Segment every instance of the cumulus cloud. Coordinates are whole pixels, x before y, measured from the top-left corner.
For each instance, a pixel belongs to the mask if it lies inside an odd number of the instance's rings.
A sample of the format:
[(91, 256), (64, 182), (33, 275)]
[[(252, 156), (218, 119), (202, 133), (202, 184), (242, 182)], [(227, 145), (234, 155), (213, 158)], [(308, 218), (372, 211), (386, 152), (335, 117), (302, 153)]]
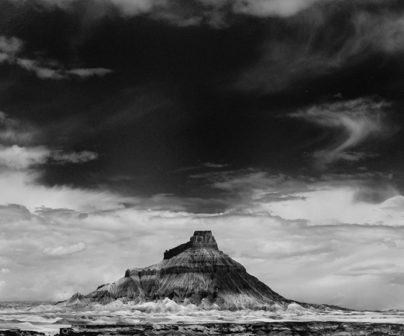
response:
[[(333, 163), (341, 160), (350, 161), (358, 161), (372, 154), (351, 151), (356, 147), (373, 137), (379, 137), (385, 134), (390, 130), (387, 126), (385, 119), (385, 114), (388, 104), (382, 101), (377, 102), (369, 98), (359, 98), (354, 100), (325, 104), (317, 105), (290, 115), (291, 117), (305, 120), (325, 128), (337, 130), (339, 134), (336, 141), (329, 148), (317, 151), (314, 154), (318, 167), (324, 168)], [(330, 140), (334, 140), (331, 135)]]
[(18, 170), (31, 168), (33, 166), (46, 163), (50, 159), (60, 164), (69, 163), (78, 164), (83, 163), (97, 159), (98, 154), (90, 151), (73, 152), (53, 151), (43, 146), (31, 147), (21, 147), (17, 145), (7, 146), (0, 145), (0, 167), (5, 167)]
[(49, 150), (44, 147), (31, 147), (29, 148), (21, 147), (17, 145), (13, 145), (9, 147), (1, 146), (0, 144), (0, 166), (18, 170), (22, 169), (26, 169), (34, 165), (45, 163), (49, 154)]

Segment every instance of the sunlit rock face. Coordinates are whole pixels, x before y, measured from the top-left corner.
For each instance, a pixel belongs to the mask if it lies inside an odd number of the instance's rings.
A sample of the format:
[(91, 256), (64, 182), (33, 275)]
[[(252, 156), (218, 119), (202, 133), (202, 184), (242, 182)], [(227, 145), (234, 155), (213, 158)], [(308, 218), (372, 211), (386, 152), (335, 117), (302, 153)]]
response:
[(243, 266), (219, 250), (215, 239), (210, 231), (196, 231), (189, 241), (165, 252), (164, 258), (160, 263), (144, 268), (131, 269), (126, 271), (124, 277), (113, 283), (101, 286), (83, 298), (84, 301), (94, 301), (107, 304), (113, 300), (120, 299), (138, 301), (155, 301), (168, 298), (179, 303), (191, 303), (199, 305), (211, 305), (215, 304), (220, 307), (233, 308), (249, 308), (276, 304), (285, 305), (291, 302), (273, 291), (258, 279), (247, 273)]

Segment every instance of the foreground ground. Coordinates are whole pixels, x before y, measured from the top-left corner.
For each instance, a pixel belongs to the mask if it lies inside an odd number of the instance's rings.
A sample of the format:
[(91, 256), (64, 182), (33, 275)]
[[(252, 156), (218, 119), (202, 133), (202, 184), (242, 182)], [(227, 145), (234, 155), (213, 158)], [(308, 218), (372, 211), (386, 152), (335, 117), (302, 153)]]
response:
[[(225, 323), (189, 324), (147, 324), (114, 326), (108, 325), (97, 325), (77, 326), (70, 328), (61, 328), (59, 336), (98, 336), (139, 335), (152, 336), (156, 335), (173, 336), (210, 335), (244, 335), (299, 336), (363, 336), (371, 335), (374, 336), (400, 336), (404, 335), (404, 324), (392, 324), (352, 322), (274, 322), (272, 323), (253, 323), (247, 324)], [(33, 331), (11, 330), (0, 331), (0, 336), (40, 336), (46, 334)]]

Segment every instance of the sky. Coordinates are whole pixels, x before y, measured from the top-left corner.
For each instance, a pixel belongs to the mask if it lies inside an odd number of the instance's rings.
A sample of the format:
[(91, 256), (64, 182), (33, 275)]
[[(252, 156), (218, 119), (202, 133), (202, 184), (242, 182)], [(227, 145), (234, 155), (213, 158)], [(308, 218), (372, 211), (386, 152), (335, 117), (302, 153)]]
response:
[(77, 292), (87, 293), (101, 284), (119, 279), (127, 268), (147, 266), (162, 260), (163, 251), (188, 240), (194, 230), (212, 230), (220, 249), (244, 265), (253, 274), (283, 296), (300, 301), (331, 304), (360, 309), (404, 309), (404, 118), (402, 112), (404, 105), (404, 4), (399, 0), (1, 0), (0, 5), (0, 300), (62, 300)]

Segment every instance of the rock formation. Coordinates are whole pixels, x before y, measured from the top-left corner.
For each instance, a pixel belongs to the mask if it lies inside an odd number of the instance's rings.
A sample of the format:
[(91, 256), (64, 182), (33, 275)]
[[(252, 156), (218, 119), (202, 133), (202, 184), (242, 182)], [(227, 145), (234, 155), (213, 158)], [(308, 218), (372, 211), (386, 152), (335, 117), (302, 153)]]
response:
[(244, 267), (219, 250), (215, 239), (210, 231), (196, 231), (189, 241), (165, 252), (163, 260), (157, 264), (143, 268), (128, 269), (125, 273), (124, 277), (113, 283), (102, 285), (92, 292), (83, 296), (76, 294), (69, 302), (91, 302), (108, 303), (116, 299), (129, 300), (138, 302), (159, 300), (169, 298), (179, 303), (208, 304), (216, 304), (221, 307), (232, 308), (257, 307), (276, 304), (285, 305), (291, 302), (273, 291), (266, 285), (253, 276), (247, 273)]

